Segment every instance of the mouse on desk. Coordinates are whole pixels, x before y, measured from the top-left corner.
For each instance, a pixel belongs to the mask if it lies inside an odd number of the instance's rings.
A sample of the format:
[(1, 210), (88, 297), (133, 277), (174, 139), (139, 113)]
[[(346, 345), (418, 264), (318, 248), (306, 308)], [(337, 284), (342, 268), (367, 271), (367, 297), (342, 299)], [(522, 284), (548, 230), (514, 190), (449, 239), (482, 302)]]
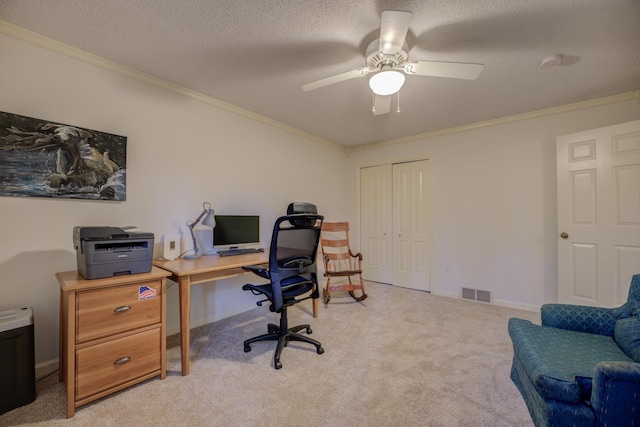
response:
[(258, 251), (260, 252), (264, 252), (264, 248), (259, 248)]

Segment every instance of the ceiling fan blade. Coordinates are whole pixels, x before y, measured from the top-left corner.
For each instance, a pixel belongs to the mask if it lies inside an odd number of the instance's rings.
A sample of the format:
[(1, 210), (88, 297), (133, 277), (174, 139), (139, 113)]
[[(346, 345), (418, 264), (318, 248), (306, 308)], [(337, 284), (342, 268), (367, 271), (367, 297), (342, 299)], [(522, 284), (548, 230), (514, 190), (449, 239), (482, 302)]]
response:
[(379, 51), (386, 55), (392, 55), (398, 53), (403, 47), (412, 16), (412, 12), (404, 11), (397, 11), (387, 10), (382, 12), (381, 16), (380, 41)]
[(302, 88), (305, 92), (313, 90), (330, 85), (347, 80), (355, 78), (364, 76), (368, 74), (372, 71), (369, 67), (364, 67), (357, 69), (321, 79), (313, 82), (308, 83), (303, 85)]
[(376, 115), (386, 114), (390, 112), (391, 108), (391, 103), (392, 95), (388, 95), (384, 96), (380, 95), (374, 95), (374, 105), (373, 114)]
[(436, 61), (409, 61), (404, 67), (405, 73), (412, 75), (454, 78), (460, 79), (475, 80), (483, 69), (485, 65), (474, 63), (440, 62)]

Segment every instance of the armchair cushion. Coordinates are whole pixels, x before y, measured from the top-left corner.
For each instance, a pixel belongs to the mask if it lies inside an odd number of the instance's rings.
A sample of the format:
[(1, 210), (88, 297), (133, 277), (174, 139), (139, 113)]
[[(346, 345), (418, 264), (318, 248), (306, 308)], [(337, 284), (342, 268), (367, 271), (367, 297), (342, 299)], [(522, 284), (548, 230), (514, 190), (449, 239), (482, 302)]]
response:
[(628, 315), (618, 320), (615, 325), (614, 334), (615, 339), (626, 354), (637, 362), (640, 362), (640, 273), (633, 276), (630, 287), (627, 302), (623, 307), (628, 311)]
[(621, 319), (616, 322), (614, 330), (614, 337), (616, 342), (625, 353), (636, 362), (640, 362), (640, 320), (635, 316)]
[(597, 307), (563, 304), (544, 304), (541, 309), (541, 315), (542, 325), (557, 328), (608, 336), (613, 336), (615, 321), (620, 316), (619, 309), (614, 309)]
[(509, 331), (514, 347), (514, 351), (520, 359), (528, 377), (537, 391), (543, 398), (576, 403), (589, 400), (591, 396), (592, 383), (595, 367), (599, 362), (605, 360), (610, 361), (633, 362), (609, 336), (536, 325), (527, 320), (512, 318), (509, 322)]
[[(633, 425), (640, 415), (640, 374), (640, 363), (610, 362), (600, 362), (596, 367), (593, 380), (593, 394), (591, 399), (592, 407), (597, 414), (601, 425), (622, 426)], [(616, 411), (607, 410), (607, 402), (615, 402)]]

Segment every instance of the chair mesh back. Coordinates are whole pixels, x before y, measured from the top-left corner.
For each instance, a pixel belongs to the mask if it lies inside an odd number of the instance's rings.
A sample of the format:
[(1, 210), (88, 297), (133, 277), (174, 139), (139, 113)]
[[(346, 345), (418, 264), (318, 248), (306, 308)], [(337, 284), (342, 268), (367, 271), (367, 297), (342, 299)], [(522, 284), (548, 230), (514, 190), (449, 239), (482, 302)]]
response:
[[(318, 227), (308, 227), (294, 226), (289, 228), (280, 228), (277, 235), (276, 250), (279, 265), (284, 268), (287, 260), (308, 258), (311, 263), (315, 262), (315, 258), (317, 250), (319, 233)], [(310, 220), (315, 224), (316, 220)], [(308, 223), (309, 220), (302, 220)]]

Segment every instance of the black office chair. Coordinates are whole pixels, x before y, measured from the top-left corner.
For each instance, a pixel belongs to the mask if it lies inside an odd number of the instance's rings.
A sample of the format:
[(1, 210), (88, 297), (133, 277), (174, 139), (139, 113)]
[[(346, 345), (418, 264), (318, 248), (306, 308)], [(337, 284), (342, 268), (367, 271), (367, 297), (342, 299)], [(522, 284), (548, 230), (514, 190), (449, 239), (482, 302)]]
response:
[[(244, 341), (244, 351), (249, 353), (253, 342), (271, 340), (278, 341), (274, 357), (274, 368), (281, 369), (280, 354), (290, 341), (306, 342), (315, 345), (318, 354), (324, 353), (321, 343), (305, 335), (297, 334), (302, 330), (306, 330), (306, 334), (312, 334), (309, 324), (288, 327), (287, 307), (311, 298), (318, 299), (319, 293), (316, 266), (316, 258), (323, 217), (314, 213), (294, 213), (277, 219), (274, 226), (271, 240), (268, 269), (260, 266), (247, 266), (243, 268), (271, 281), (263, 285), (245, 284), (242, 290), (249, 290), (255, 295), (262, 295), (267, 298), (256, 303), (260, 307), (266, 300), (270, 302), (270, 311), (280, 314), (280, 325), (268, 323), (268, 333)], [(291, 205), (287, 212), (295, 211)], [(311, 210), (309, 206), (304, 206), (306, 211)]]

